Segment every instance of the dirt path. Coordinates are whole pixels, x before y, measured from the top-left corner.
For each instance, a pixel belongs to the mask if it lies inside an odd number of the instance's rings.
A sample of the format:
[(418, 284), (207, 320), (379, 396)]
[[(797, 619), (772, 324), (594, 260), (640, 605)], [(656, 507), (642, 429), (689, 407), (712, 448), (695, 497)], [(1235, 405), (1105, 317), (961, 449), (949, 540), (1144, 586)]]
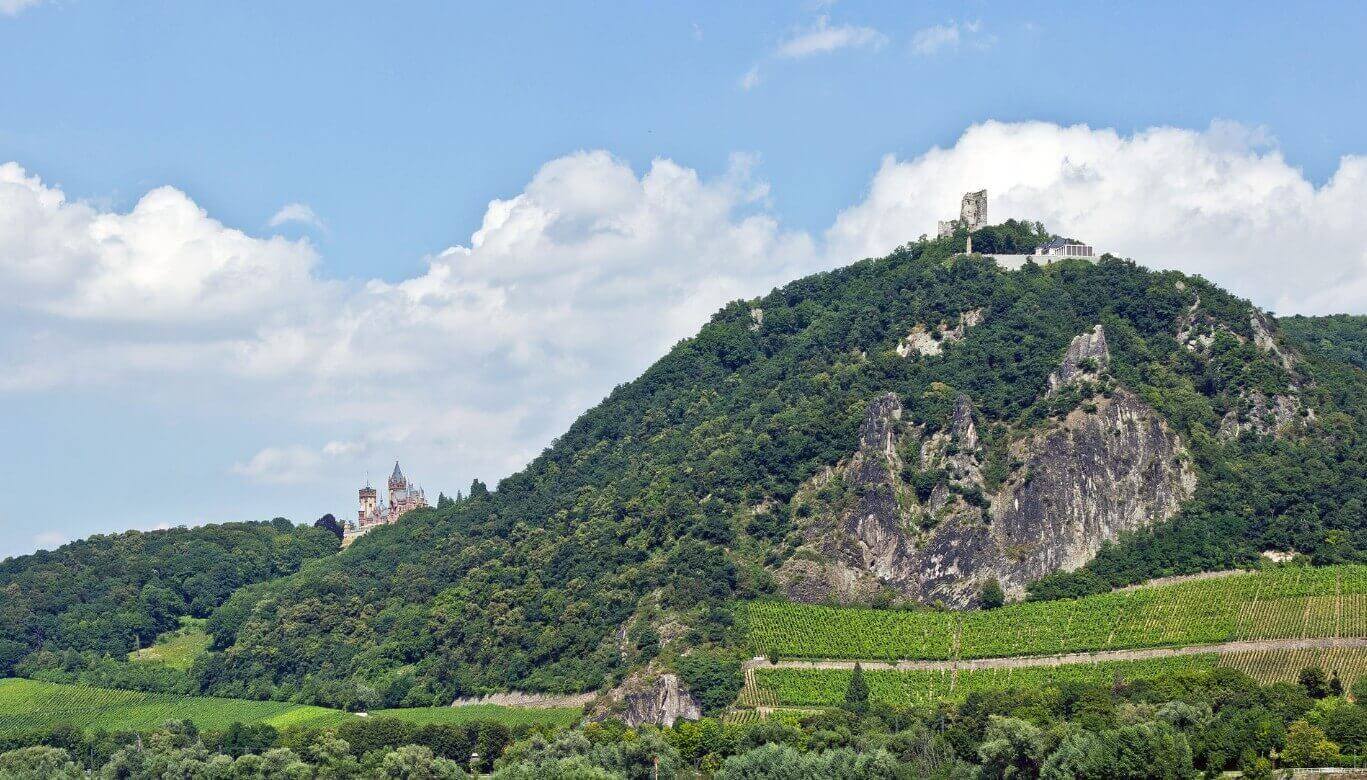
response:
[[(901, 661), (894, 663), (873, 660), (857, 662), (866, 670), (926, 671), (949, 671), (1050, 666), (1117, 661), (1141, 660), (1212, 653), (1219, 654), (1258, 651), (1316, 649), (1339, 647), (1367, 647), (1367, 638), (1326, 638), (1257, 640), (1186, 646), (1086, 652), (1041, 656), (1026, 656), (936, 661)], [(852, 669), (856, 660), (780, 660), (776, 665), (761, 657), (746, 662), (746, 670), (784, 668), (807, 669)]]

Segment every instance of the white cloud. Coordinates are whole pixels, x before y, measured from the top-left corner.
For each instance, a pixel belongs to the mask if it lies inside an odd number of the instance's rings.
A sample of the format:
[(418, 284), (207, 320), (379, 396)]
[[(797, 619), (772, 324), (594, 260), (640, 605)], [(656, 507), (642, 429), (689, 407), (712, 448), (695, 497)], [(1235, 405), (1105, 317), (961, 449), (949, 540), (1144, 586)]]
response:
[(799, 59), (818, 54), (828, 53), (845, 48), (879, 48), (887, 43), (887, 37), (874, 28), (849, 25), (830, 26), (828, 16), (821, 15), (813, 27), (795, 34), (780, 44), (775, 53), (776, 57), (788, 59)]
[(78, 319), (133, 322), (240, 323), (244, 317), (262, 314), (302, 294), (311, 295), (312, 273), (317, 257), (310, 244), (277, 238), (258, 239), (220, 224), (174, 187), (161, 187), (148, 192), (129, 213), (102, 211), (83, 203), (68, 202), (64, 194), (11, 162), (0, 165), (0, 273), (6, 278), (7, 302), (18, 307)]
[[(810, 28), (795, 31), (779, 44), (766, 59), (771, 60), (799, 60), (844, 49), (867, 48), (875, 50), (883, 47), (888, 42), (888, 37), (874, 28), (851, 25), (831, 25), (827, 15), (821, 15)], [(762, 82), (761, 64), (756, 63), (738, 81), (739, 88), (748, 91), (754, 89)]]
[(1367, 157), (1345, 157), (1331, 180), (1318, 188), (1285, 161), (1265, 135), (1225, 123), (1202, 131), (1158, 128), (1127, 136), (1083, 126), (986, 123), (969, 128), (954, 145), (901, 161), (888, 156), (872, 177), (865, 198), (841, 212), (820, 238), (782, 228), (750, 157), (734, 157), (726, 174), (710, 180), (671, 160), (657, 159), (639, 172), (604, 151), (580, 152), (547, 162), (519, 192), (491, 201), (471, 238), (428, 257), (425, 272), (407, 279), (344, 285), (321, 276), (308, 243), (251, 237), (208, 218), (183, 192), (156, 189), (126, 214), (74, 202), (13, 164), (0, 169), (0, 365), (0, 393), (31, 393), (68, 386), (101, 389), (121, 404), (131, 397), (212, 410), (217, 417), (254, 420), (266, 412), (293, 427), (228, 469), (244, 479), (271, 484), (352, 484), (365, 469), (399, 456), (413, 475), (445, 489), (475, 473), (490, 479), (514, 471), (617, 383), (631, 379), (727, 300), (756, 295), (802, 274), (885, 253), (955, 214), (964, 190), (988, 188), (990, 220), (1039, 219), (1055, 230), (1148, 265), (1199, 273), (1280, 312), (1362, 311), (1367, 297), (1367, 253), (1358, 224), (1367, 209)]
[[(55, 531), (47, 531), (36, 534), (33, 538), (33, 543), (37, 549), (53, 550), (63, 545), (68, 541), (68, 537), (61, 532)], [(1, 11), (4, 6), (0, 6)]]
[(296, 484), (317, 479), (322, 461), (321, 453), (301, 446), (291, 447), (268, 447), (261, 450), (245, 462), (236, 463), (231, 467), (231, 472), (255, 482), (270, 484)]
[(44, 0), (0, 0), (0, 15), (15, 16), (27, 8), (37, 5)]
[(747, 91), (753, 89), (761, 83), (761, 75), (759, 66), (755, 65), (750, 68), (741, 78), (738, 83), (741, 88)]
[(911, 44), (912, 52), (922, 56), (932, 56), (941, 52), (954, 50), (966, 42), (971, 42), (975, 48), (981, 49), (989, 47), (996, 41), (995, 37), (981, 34), (981, 25), (980, 21), (959, 22), (951, 21), (946, 24), (932, 26), (920, 29), (913, 34)]
[(295, 202), (284, 205), (272, 216), (268, 223), (270, 227), (277, 227), (290, 223), (299, 223), (320, 230), (326, 230), (326, 225), (309, 205)]
[(1255, 302), (1283, 313), (1362, 312), (1367, 298), (1367, 245), (1361, 237), (1361, 215), (1367, 212), (1367, 157), (1346, 156), (1328, 182), (1318, 188), (1280, 155), (1264, 132), (1220, 122), (1203, 131), (1158, 127), (1127, 136), (1081, 125), (1065, 127), (1040, 122), (1010, 124), (989, 122), (969, 128), (951, 149), (934, 149), (907, 162), (885, 157), (865, 200), (841, 213), (827, 235), (827, 250), (833, 258), (878, 255), (921, 233), (932, 231), (936, 220), (955, 215), (962, 191), (988, 188), (990, 222), (1012, 217), (1043, 221), (1049, 228), (1149, 266), (1202, 274)]

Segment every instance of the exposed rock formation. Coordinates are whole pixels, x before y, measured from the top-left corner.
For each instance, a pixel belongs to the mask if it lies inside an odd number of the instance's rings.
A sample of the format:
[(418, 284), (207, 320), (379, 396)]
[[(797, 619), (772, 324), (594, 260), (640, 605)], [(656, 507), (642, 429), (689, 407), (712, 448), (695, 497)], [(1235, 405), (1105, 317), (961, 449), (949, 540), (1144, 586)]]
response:
[(1091, 332), (1078, 335), (1073, 339), (1065, 353), (1063, 361), (1059, 368), (1048, 377), (1050, 390), (1056, 390), (1066, 385), (1096, 378), (1108, 368), (1110, 357), (1103, 327), (1097, 324)]
[(1255, 345), (1261, 350), (1275, 356), (1286, 371), (1293, 371), (1294, 362), (1290, 354), (1281, 349), (1272, 333), (1272, 326), (1266, 315), (1254, 307), (1250, 319), (1250, 325), (1253, 332)]
[(661, 672), (653, 664), (632, 674), (620, 685), (602, 696), (594, 703), (590, 716), (592, 720), (602, 720), (613, 717), (620, 718), (629, 728), (647, 724), (669, 727), (679, 720), (695, 720), (701, 717), (701, 705), (682, 684), (677, 675)]
[(1304, 408), (1297, 396), (1290, 394), (1279, 394), (1270, 397), (1258, 390), (1252, 390), (1240, 395), (1240, 408), (1228, 410), (1221, 419), (1220, 434), (1221, 438), (1235, 438), (1245, 431), (1251, 431), (1258, 435), (1278, 435), (1300, 425), (1303, 418), (1307, 422), (1314, 419), (1314, 411)]
[(907, 357), (914, 353), (921, 355), (940, 355), (945, 345), (963, 340), (968, 329), (981, 323), (983, 318), (984, 310), (980, 308), (962, 312), (959, 316), (957, 325), (952, 328), (942, 321), (933, 331), (923, 324), (917, 324), (906, 337), (901, 340), (896, 348), (900, 357)]
[[(946, 425), (920, 444), (921, 475), (941, 475), (924, 502), (904, 480), (900, 451), (915, 451), (921, 432), (904, 429), (899, 398), (889, 393), (869, 404), (857, 452), (818, 487), (799, 494), (797, 502), (810, 501), (818, 507), (802, 525), (806, 545), (778, 573), (790, 599), (855, 601), (879, 591), (869, 578), (907, 597), (962, 607), (973, 603), (981, 583), (994, 576), (1010, 596), (1021, 596), (1028, 583), (1054, 570), (1073, 570), (1092, 558), (1104, 542), (1172, 516), (1195, 489), (1195, 479), (1180, 441), (1157, 412), (1132, 393), (1118, 390), (1080, 405), (1059, 422), (1013, 441), (1008, 451), (1017, 468), (988, 496), (982, 474), (982, 444), (969, 397), (958, 395)], [(1053, 389), (1101, 376), (1110, 360), (1101, 326), (1074, 339), (1050, 383)], [(847, 495), (833, 495), (832, 484), (842, 484)]]

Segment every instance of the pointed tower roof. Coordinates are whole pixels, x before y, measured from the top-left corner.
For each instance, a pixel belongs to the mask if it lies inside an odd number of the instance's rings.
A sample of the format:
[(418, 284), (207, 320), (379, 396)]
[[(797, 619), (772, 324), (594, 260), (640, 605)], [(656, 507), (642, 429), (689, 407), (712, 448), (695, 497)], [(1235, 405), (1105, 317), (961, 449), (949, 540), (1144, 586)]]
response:
[(390, 478), (390, 481), (400, 481), (405, 479), (401, 471), (399, 463), (396, 461), (393, 472)]

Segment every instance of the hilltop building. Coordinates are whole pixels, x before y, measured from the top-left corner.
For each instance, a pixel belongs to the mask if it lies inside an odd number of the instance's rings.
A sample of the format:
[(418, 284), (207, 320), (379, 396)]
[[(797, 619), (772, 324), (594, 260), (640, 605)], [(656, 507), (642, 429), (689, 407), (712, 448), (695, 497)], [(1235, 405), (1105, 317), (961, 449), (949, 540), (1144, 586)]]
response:
[(377, 526), (395, 523), (404, 514), (412, 510), (428, 506), (423, 489), (409, 482), (402, 472), (397, 460), (387, 484), (388, 492), (388, 501), (381, 502), (377, 491), (367, 483), (358, 491), (359, 503), (358, 515), (354, 522), (348, 524), (345, 530), (345, 536), (353, 538), (362, 535)]
[(965, 227), (970, 233), (986, 223), (987, 215), (987, 193), (985, 189), (974, 192), (965, 193), (961, 200), (960, 216), (958, 220), (942, 220), (938, 222), (937, 238), (951, 237), (959, 226)]
[(1037, 248), (1034, 254), (1039, 257), (1058, 258), (1094, 258), (1094, 251), (1092, 246), (1060, 238), (1056, 238)]
[[(1063, 259), (1083, 259), (1094, 262), (1096, 257), (1092, 246), (1073, 240), (1056, 238), (1036, 248), (1033, 254), (1000, 254), (990, 253), (1000, 267), (1012, 270), (1021, 268), (1029, 260), (1044, 266)], [(987, 213), (987, 190), (964, 193), (961, 202), (960, 217), (956, 220), (942, 220), (938, 222), (937, 238), (951, 237), (961, 226), (968, 231), (964, 254), (973, 254), (973, 232), (986, 225)]]

